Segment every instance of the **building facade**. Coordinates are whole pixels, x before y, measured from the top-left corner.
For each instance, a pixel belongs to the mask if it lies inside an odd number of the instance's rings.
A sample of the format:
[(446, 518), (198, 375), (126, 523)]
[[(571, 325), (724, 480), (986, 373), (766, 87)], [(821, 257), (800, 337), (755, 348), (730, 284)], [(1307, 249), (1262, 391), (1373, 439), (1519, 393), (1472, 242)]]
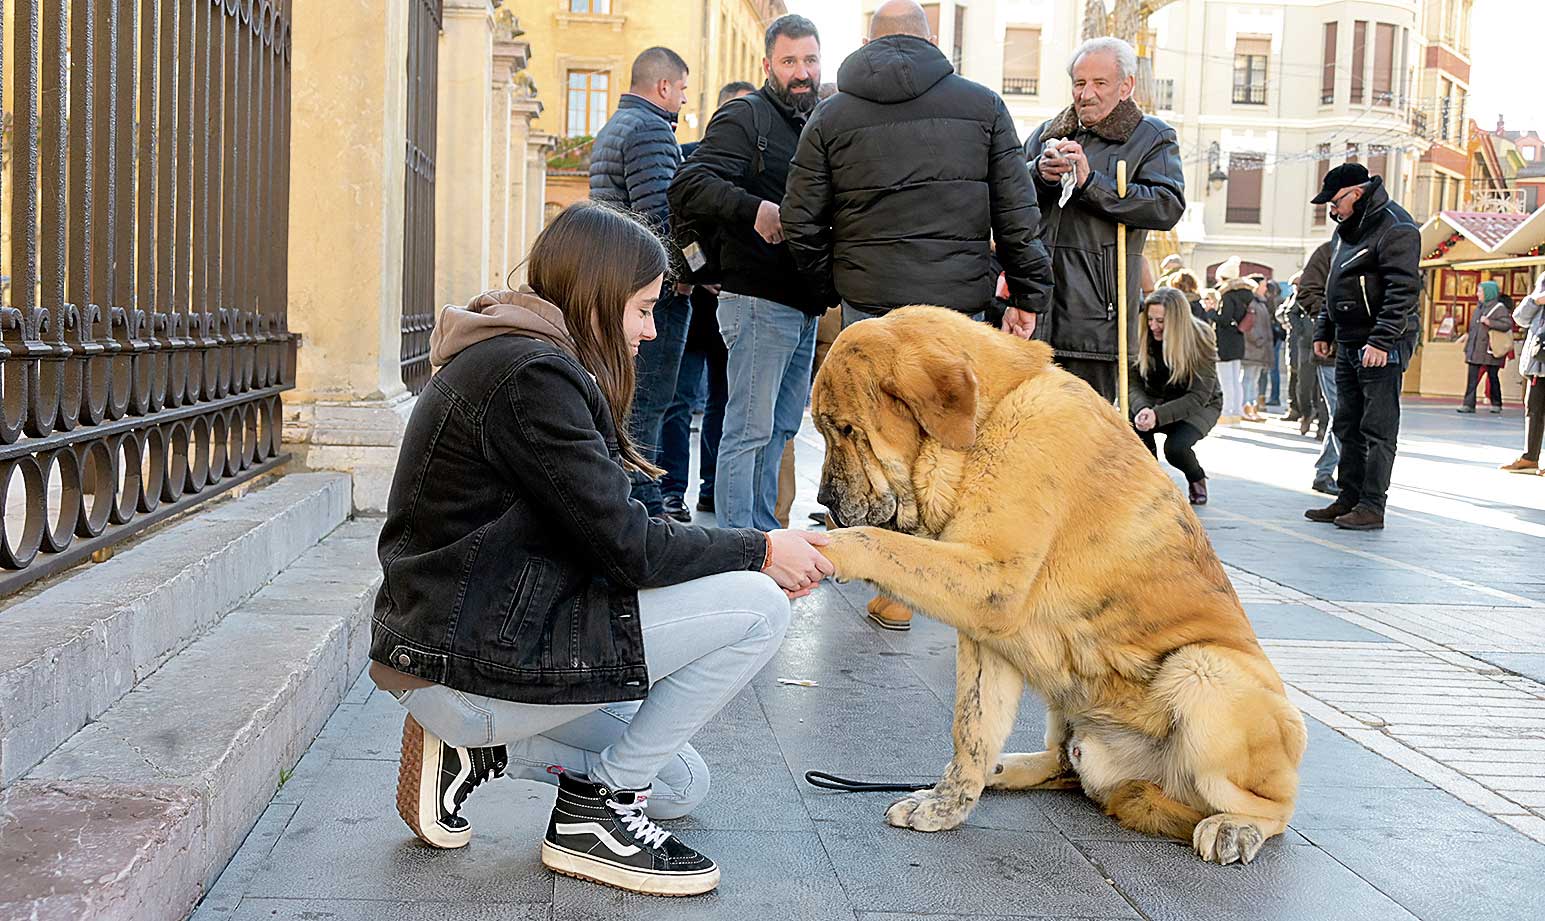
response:
[(1416, 78), (1416, 103), (1413, 107), (1413, 130), (1430, 144), (1418, 158), (1410, 192), (1402, 202), (1420, 223), (1443, 210), (1465, 209), (1467, 197), (1466, 182), (1469, 172), (1467, 152), (1469, 115), (1468, 106), (1470, 67), (1470, 29), (1472, 0), (1422, 0), (1419, 23), (1423, 38)]
[(554, 136), (557, 144), (545, 203), (548, 214), (588, 196), (588, 143), (611, 114), (628, 86), (632, 61), (642, 51), (657, 44), (679, 52), (689, 66), (688, 101), (679, 118), (677, 136), (682, 143), (699, 139), (715, 107), (720, 86), (739, 79), (759, 85), (763, 82), (764, 34), (767, 25), (787, 11), (783, 0), (506, 0), (518, 15), (525, 38), (534, 49), (528, 71), (545, 106), (532, 129)]

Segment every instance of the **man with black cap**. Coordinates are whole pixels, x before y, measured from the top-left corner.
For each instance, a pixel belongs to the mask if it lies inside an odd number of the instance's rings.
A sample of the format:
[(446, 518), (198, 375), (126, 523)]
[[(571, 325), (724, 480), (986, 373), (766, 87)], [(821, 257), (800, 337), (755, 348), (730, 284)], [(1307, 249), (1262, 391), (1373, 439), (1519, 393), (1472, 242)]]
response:
[(1364, 165), (1349, 162), (1329, 171), (1313, 204), (1327, 204), (1330, 217), (1339, 225), (1334, 235), (1324, 305), (1316, 324), (1314, 351), (1321, 358), (1328, 357), (1333, 341), (1336, 348), (1335, 380), (1339, 395), (1332, 428), (1342, 445), (1337, 481), (1341, 492), (1330, 506), (1305, 511), (1306, 518), (1350, 530), (1382, 530), (1399, 426), (1401, 377), (1414, 352), (1419, 326), (1419, 228), (1410, 215), (1390, 199), (1381, 177), (1370, 177)]

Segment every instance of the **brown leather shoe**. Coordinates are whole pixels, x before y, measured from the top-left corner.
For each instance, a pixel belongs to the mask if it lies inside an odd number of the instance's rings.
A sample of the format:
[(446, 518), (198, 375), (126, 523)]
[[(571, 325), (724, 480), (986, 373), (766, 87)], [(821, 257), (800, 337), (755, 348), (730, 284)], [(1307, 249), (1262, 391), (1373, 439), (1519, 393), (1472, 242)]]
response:
[(1299, 432), (1301, 436), (1307, 436), (1315, 420), (1309, 416), (1304, 416), (1299, 420)]
[(911, 610), (904, 605), (883, 596), (877, 596), (869, 601), (867, 609), (869, 619), (884, 629), (895, 631), (910, 631), (912, 615)]
[(1535, 473), (1539, 470), (1539, 466), (1537, 462), (1522, 457), (1509, 464), (1500, 466), (1500, 469), (1507, 472), (1522, 473)]
[(1339, 498), (1327, 507), (1308, 510), (1304, 512), (1304, 517), (1312, 521), (1324, 523), (1330, 523), (1354, 510), (1354, 506), (1348, 503), (1343, 503)]
[(1208, 495), (1206, 479), (1204, 479), (1189, 483), (1189, 500), (1190, 504), (1199, 506), (1207, 504), (1208, 499)]
[(1360, 531), (1379, 530), (1384, 528), (1384, 515), (1365, 506), (1360, 505), (1350, 512), (1334, 519), (1335, 526), (1342, 529)]

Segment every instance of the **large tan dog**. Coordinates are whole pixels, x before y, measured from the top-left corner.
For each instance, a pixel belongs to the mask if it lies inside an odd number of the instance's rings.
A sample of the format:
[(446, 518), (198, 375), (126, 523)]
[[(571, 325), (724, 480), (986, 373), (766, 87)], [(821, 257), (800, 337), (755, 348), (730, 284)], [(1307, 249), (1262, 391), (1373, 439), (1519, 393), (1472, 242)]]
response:
[[(985, 787), (1010, 790), (1079, 786), (1123, 827), (1190, 841), (1204, 861), (1250, 862), (1267, 839), (1282, 832), (1293, 811), (1306, 727), (1258, 642), (1197, 517), (1121, 417), (1087, 385), (1052, 364), (1048, 346), (1011, 337), (943, 308), (909, 307), (843, 331), (815, 381), (811, 413), (827, 444), (820, 499), (844, 525), (824, 549), (840, 579), (859, 579), (959, 631), (953, 757), (936, 787), (894, 802), (885, 815), (890, 824), (925, 831), (953, 828), (966, 819)], [(1048, 703), (1046, 752), (1000, 755), (1026, 683)]]

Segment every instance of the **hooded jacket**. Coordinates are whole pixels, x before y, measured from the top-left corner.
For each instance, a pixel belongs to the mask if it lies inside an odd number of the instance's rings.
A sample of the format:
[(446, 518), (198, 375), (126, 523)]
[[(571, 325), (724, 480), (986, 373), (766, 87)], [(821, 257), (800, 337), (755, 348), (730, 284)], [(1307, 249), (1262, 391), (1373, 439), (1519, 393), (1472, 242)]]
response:
[(1391, 364), (1405, 365), (1414, 353), (1419, 325), (1421, 279), (1419, 274), (1420, 236), (1416, 223), (1404, 209), (1390, 199), (1381, 177), (1374, 177), (1355, 207), (1353, 215), (1336, 228), (1326, 284), (1325, 310), (1321, 312), (1315, 334), (1316, 341), (1335, 342), (1355, 349), (1367, 344), (1391, 354)]
[(899, 306), (921, 303), (947, 306), (969, 314), (987, 309), (993, 301), (997, 278), (988, 241), (991, 237), (1006, 275), (1010, 305), (1037, 312), (1049, 308), (1052, 277), (1046, 251), (1036, 237), (1040, 216), (1019, 151), (1018, 138), (1005, 104), (993, 91), (957, 76), (941, 51), (925, 39), (895, 34), (869, 42), (844, 60), (837, 77), (838, 93), (820, 104), (807, 125), (794, 158), (781, 213), (785, 237), (801, 270), (816, 279), (829, 279), (846, 303), (875, 315)]
[[(1170, 231), (1179, 221), (1185, 209), (1183, 172), (1175, 131), (1161, 120), (1143, 114), (1131, 100), (1123, 100), (1099, 124), (1083, 127), (1072, 106), (1036, 129), (1026, 143), (1025, 155), (1042, 216), (1042, 240), (1050, 251), (1058, 297), (1054, 310), (1037, 325), (1036, 338), (1049, 342), (1059, 357), (1115, 361), (1118, 353), (1116, 326), (1116, 223), (1127, 225), (1128, 341), (1136, 348), (1144, 248), (1147, 230)], [(1091, 170), (1087, 179), (1064, 206), (1058, 206), (1061, 184), (1045, 182), (1039, 175), (1039, 162), (1045, 140), (1070, 139), (1082, 144)], [(1117, 162), (1123, 160), (1128, 164), (1127, 196), (1117, 195)], [(1220, 360), (1225, 348), (1220, 334)]]
[(492, 697), (536, 704), (594, 703), (642, 698), (649, 686), (636, 590), (672, 584), (720, 572), (760, 569), (766, 561), (767, 537), (756, 530), (699, 528), (651, 516), (630, 497), (630, 480), (621, 463), (610, 407), (591, 374), (577, 361), (560, 309), (532, 294), (498, 290), (442, 312), (431, 337), (431, 361), (440, 367), (416, 402), (405, 432), (377, 551), (385, 576), (375, 602), (370, 652), (371, 660), (414, 678)]
[(1226, 278), (1219, 289), (1219, 309), (1214, 321), (1218, 360), (1222, 362), (1244, 360), (1246, 351), (1245, 334), (1239, 327), (1249, 312), (1254, 299), (1253, 286), (1246, 278)]

